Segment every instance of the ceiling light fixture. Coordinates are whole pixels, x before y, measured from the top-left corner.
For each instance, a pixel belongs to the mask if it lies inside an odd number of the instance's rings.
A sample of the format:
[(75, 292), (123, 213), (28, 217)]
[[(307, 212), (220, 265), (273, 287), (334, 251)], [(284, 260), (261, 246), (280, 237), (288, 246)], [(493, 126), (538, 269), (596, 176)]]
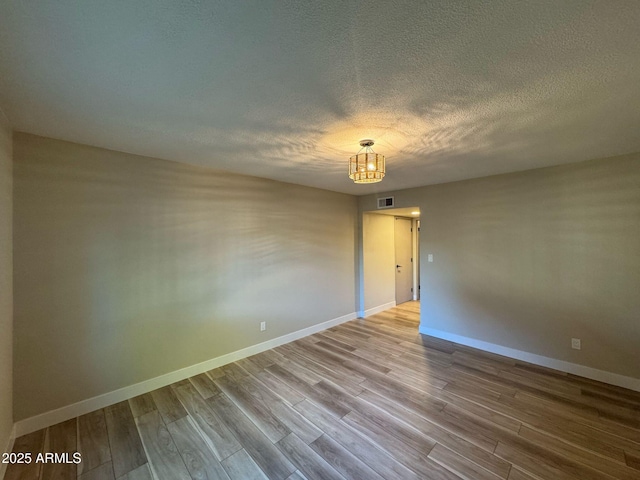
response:
[(379, 182), (384, 178), (386, 170), (385, 167), (385, 159), (384, 155), (373, 153), (372, 147), (375, 141), (368, 139), (359, 141), (361, 148), (356, 155), (350, 156), (349, 167), (349, 177), (356, 183), (372, 183)]

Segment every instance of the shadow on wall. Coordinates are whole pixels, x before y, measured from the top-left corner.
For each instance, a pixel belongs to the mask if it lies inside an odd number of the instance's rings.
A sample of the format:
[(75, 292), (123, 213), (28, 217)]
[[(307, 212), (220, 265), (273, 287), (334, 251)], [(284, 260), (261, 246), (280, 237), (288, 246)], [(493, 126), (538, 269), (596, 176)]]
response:
[[(16, 140), (16, 215), (15, 242), (17, 419), (109, 391), (353, 312), (354, 304), (354, 239), (356, 206), (354, 197), (249, 177), (219, 173), (188, 166), (19, 134)], [(259, 333), (259, 320), (268, 322), (268, 332)], [(52, 391), (48, 400), (36, 400), (42, 391)]]
[[(637, 245), (638, 220), (640, 216), (640, 195), (632, 157), (621, 157), (617, 161), (607, 160), (488, 178), (428, 188), (429, 226), (422, 237), (422, 250), (436, 251), (436, 261), (422, 268), (422, 321), (424, 326), (640, 379), (638, 350), (639, 332), (636, 327), (640, 301), (638, 296), (640, 255)], [(579, 352), (570, 348), (571, 337), (582, 339), (583, 349)]]

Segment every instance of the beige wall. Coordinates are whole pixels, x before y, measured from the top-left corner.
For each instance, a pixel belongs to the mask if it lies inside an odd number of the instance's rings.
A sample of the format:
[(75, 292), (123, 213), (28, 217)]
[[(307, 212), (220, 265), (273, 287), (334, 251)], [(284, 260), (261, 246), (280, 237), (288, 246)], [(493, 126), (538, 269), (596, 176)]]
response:
[[(640, 158), (638, 154), (394, 192), (397, 207), (419, 205), (421, 212), (421, 326), (640, 379)], [(375, 210), (375, 195), (360, 198), (362, 210)], [(582, 351), (570, 349), (570, 337), (582, 338)], [(427, 253), (434, 253), (434, 263), (426, 263)]]
[[(15, 416), (17, 420), (123, 387), (347, 314), (355, 312), (355, 236), (357, 204), (355, 197), (267, 180), (224, 173), (23, 134), (14, 135), (15, 200)], [(267, 332), (259, 332), (259, 321), (267, 321)]]
[(395, 301), (395, 246), (394, 236), (395, 220), (393, 216), (373, 214), (364, 214), (363, 219), (363, 261), (364, 283), (364, 307), (366, 311)]
[(12, 363), (13, 299), (12, 276), (12, 182), (12, 134), (7, 120), (0, 109), (0, 454), (8, 442), (13, 424), (12, 397)]

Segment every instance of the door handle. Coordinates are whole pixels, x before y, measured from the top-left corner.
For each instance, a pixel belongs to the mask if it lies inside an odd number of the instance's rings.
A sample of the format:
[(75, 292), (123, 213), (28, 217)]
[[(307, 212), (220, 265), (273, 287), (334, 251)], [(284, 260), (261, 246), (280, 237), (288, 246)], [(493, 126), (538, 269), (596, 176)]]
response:
[(397, 268), (403, 267), (400, 265), (396, 265), (396, 269)]

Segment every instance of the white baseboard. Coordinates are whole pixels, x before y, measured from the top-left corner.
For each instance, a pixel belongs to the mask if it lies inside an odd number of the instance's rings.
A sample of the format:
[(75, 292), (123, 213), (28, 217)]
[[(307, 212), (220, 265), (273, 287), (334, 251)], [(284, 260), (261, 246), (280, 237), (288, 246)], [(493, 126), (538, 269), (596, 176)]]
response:
[(420, 324), (419, 333), (435, 337), (515, 359), (565, 372), (617, 386), (640, 392), (640, 379), (625, 376), (565, 361), (539, 355), (491, 343), (455, 334), (425, 327)]
[(349, 314), (293, 332), (289, 334), (279, 337), (214, 358), (198, 364), (171, 372), (148, 380), (47, 412), (16, 422), (14, 426), (15, 438), (102, 408), (154, 390), (236, 361), (333, 327), (356, 318), (356, 312)]
[(361, 316), (360, 314), (360, 318), (365, 318), (372, 315), (376, 314), (394, 307), (395, 307), (397, 302), (393, 301), (365, 310)]
[[(11, 452), (13, 448), (16, 435), (16, 428), (14, 424), (11, 430), (6, 446), (4, 450), (0, 450), (0, 454), (6, 452)], [(0, 479), (4, 478), (8, 464), (0, 462)]]

